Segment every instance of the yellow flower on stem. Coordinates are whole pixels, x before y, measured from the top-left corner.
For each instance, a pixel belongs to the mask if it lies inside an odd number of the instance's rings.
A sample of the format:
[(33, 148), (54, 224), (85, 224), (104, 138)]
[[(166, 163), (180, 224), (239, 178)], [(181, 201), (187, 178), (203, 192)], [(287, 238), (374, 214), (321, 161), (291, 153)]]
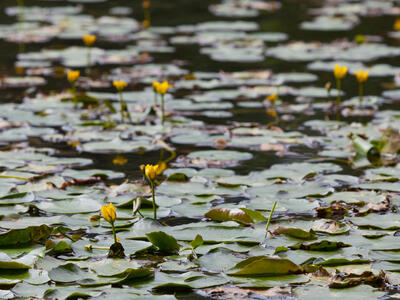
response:
[(110, 205), (103, 205), (101, 208), (101, 212), (103, 216), (104, 219), (111, 224), (114, 238), (114, 242), (117, 243), (117, 239), (116, 234), (114, 223), (116, 219), (116, 210), (112, 203), (108, 204)]
[(71, 83), (73, 83), (77, 81), (80, 75), (80, 71), (78, 70), (74, 71), (69, 71), (67, 74), (68, 81)]
[(164, 95), (167, 93), (168, 89), (172, 87), (173, 86), (169, 84), (168, 81), (164, 81), (164, 82), (156, 84), (157, 93), (161, 95), (161, 101), (162, 119), (162, 124), (164, 124), (165, 118), (165, 110), (164, 99)]
[(157, 90), (159, 94), (163, 95), (167, 93), (168, 89), (172, 87), (173, 86), (169, 84), (168, 81), (164, 81), (164, 82), (158, 84), (158, 86)]
[(346, 66), (342, 66), (338, 64), (336, 64), (333, 71), (336, 79), (338, 93), (337, 98), (337, 104), (338, 108), (340, 108), (341, 102), (341, 80), (346, 76), (348, 69)]
[(153, 181), (155, 178), (157, 174), (157, 170), (156, 166), (151, 165), (147, 164), (144, 169), (146, 178), (150, 181)]
[(158, 165), (151, 165), (147, 164), (144, 168), (145, 177), (147, 178), (150, 183), (151, 190), (152, 192), (153, 210), (154, 220), (156, 220), (157, 216), (156, 212), (155, 193), (155, 183), (154, 181), (157, 175), (157, 173)]
[(277, 98), (277, 96), (274, 92), (274, 94), (269, 95), (267, 98), (268, 101), (272, 103), (276, 103), (275, 102)]
[(69, 71), (67, 74), (68, 81), (70, 82), (72, 90), (72, 94), (74, 103), (74, 107), (76, 110), (77, 106), (77, 102), (76, 89), (76, 84), (75, 84), (78, 79), (80, 75), (80, 71), (78, 70), (74, 71)]
[(96, 36), (94, 35), (89, 35), (87, 34), (83, 36), (82, 39), (87, 48), (87, 73), (89, 74), (91, 66), (91, 48), (95, 42), (96, 40)]
[(360, 69), (361, 70), (358, 70), (355, 74), (356, 77), (359, 83), (363, 83), (366, 82), (369, 76), (369, 72), (368, 70), (364, 71)]
[(93, 35), (85, 34), (82, 38), (82, 39), (84, 43), (87, 47), (91, 47), (95, 42), (97, 38), (95, 35)]
[(348, 69), (346, 66), (342, 66), (338, 64), (337, 63), (334, 67), (334, 75), (336, 79), (341, 79), (345, 77), (347, 73)]
[(360, 70), (355, 73), (355, 75), (359, 84), (359, 102), (361, 107), (363, 100), (364, 87), (364, 84), (367, 80), (369, 75), (369, 71), (367, 70), (364, 71), (360, 69)]
[(124, 90), (127, 86), (127, 83), (123, 81), (113, 81), (113, 85), (119, 92)]
[(122, 91), (127, 87), (127, 83), (123, 81), (113, 81), (113, 86), (115, 87), (119, 94), (120, 106), (121, 121), (124, 122), (124, 116), (126, 112), (129, 121), (131, 121), (131, 117), (126, 104), (123, 99), (123, 96)]

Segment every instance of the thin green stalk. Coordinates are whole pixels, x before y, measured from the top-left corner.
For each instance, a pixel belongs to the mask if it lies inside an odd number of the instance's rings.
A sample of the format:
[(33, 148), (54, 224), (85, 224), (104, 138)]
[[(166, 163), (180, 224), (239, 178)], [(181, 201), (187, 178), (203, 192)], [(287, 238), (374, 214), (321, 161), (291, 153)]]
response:
[(112, 227), (113, 235), (114, 239), (114, 243), (117, 243), (116, 230), (115, 229), (114, 222), (111, 223)]
[(269, 216), (266, 227), (266, 233), (265, 238), (267, 238), (269, 226), (272, 218), (272, 216), (276, 207), (278, 201), (276, 200), (274, 203)]
[(154, 92), (154, 104), (157, 105), (158, 105), (157, 96), (157, 92)]
[(162, 117), (162, 125), (164, 125), (165, 118), (165, 114), (164, 99), (164, 94), (161, 94), (161, 101)]
[(72, 85), (73, 103), (74, 101), (74, 109), (77, 109), (77, 105), (78, 105), (77, 101), (76, 90), (76, 86), (74, 81), (72, 84)]
[(363, 92), (364, 88), (363, 83), (360, 82), (359, 85), (359, 102), (360, 106), (362, 105), (363, 101)]
[(155, 190), (154, 183), (151, 179), (150, 181), (152, 193), (153, 209), (153, 217), (155, 221), (157, 218), (156, 208), (155, 197)]
[(22, 29), (21, 26), (24, 21), (24, 0), (18, 0), (18, 21), (20, 29)]
[(145, 9), (144, 14), (146, 22), (147, 20), (149, 25), (151, 24), (151, 16), (150, 11), (149, 9)]
[(338, 92), (337, 99), (337, 105), (339, 109), (341, 105), (341, 79), (339, 78), (337, 78), (337, 88)]
[(121, 120), (123, 123), (124, 121), (124, 104), (123, 100), (122, 91), (119, 91), (120, 108)]
[(87, 75), (91, 74), (90, 73), (91, 65), (91, 47), (89, 46), (87, 46)]

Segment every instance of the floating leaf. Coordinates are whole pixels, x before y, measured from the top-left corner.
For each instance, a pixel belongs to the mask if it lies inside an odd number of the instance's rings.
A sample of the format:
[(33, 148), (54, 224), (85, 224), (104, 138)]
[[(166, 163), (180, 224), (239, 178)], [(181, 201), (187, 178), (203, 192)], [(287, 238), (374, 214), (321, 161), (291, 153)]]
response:
[(173, 236), (169, 235), (162, 231), (157, 231), (159, 232), (153, 232), (146, 234), (147, 237), (149, 241), (161, 251), (164, 252), (170, 253), (177, 252), (180, 248), (180, 247), (176, 240)]

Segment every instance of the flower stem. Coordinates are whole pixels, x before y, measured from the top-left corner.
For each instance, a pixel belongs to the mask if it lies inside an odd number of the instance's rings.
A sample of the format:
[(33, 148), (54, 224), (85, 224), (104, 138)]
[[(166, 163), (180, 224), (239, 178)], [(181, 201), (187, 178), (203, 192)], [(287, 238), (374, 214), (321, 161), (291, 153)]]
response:
[(364, 88), (363, 83), (360, 82), (359, 85), (359, 102), (360, 106), (362, 105), (363, 101), (363, 92)]
[(123, 100), (122, 91), (119, 91), (120, 108), (121, 120), (123, 123), (124, 121), (124, 104)]
[(162, 118), (162, 125), (164, 125), (165, 118), (165, 114), (164, 101), (164, 94), (162, 94), (161, 97), (161, 102)]
[(87, 75), (91, 74), (90, 73), (91, 65), (91, 48), (89, 45), (87, 48)]
[(341, 104), (341, 79), (339, 78), (337, 78), (337, 88), (338, 92), (337, 99), (337, 107), (340, 108)]
[(153, 209), (153, 217), (155, 221), (157, 218), (156, 208), (155, 197), (155, 190), (154, 181), (150, 180), (151, 187), (152, 193)]
[(76, 86), (74, 81), (72, 84), (72, 90), (74, 105), (74, 109), (77, 109), (77, 105), (78, 105), (77, 101), (76, 90)]
[(113, 233), (114, 241), (114, 243), (117, 243), (116, 230), (115, 229), (114, 222), (111, 223)]

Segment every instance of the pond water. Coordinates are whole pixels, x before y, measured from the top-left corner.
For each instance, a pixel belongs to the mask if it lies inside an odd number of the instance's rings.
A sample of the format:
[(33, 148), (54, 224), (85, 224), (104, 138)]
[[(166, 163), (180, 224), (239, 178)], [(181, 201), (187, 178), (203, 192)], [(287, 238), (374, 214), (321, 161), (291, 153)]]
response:
[[(0, 4), (0, 52), (1, 62), (0, 94), (0, 298), (93, 299), (299, 299), (396, 299), (400, 280), (399, 234), (400, 172), (397, 153), (400, 149), (400, 67), (398, 61), (400, 54), (400, 7), (398, 1), (355, 1), (177, 0), (169, 1), (75, 0), (63, 1), (3, 0)], [(155, 94), (153, 81), (169, 81), (168, 90)], [(140, 165), (168, 166), (153, 176)], [(83, 35), (95, 35), (95, 43), (84, 45)], [(117, 219), (107, 212), (109, 202), (115, 206)], [(115, 81), (124, 81), (128, 85), (117, 92)], [(157, 205), (157, 220), (153, 220), (153, 200)], [(80, 70), (79, 78), (71, 79), (73, 70)], [(124, 248), (123, 255), (115, 249), (119, 244)], [(162, 108), (161, 101), (165, 101), (165, 122)], [(360, 71), (369, 72), (363, 81)]]

